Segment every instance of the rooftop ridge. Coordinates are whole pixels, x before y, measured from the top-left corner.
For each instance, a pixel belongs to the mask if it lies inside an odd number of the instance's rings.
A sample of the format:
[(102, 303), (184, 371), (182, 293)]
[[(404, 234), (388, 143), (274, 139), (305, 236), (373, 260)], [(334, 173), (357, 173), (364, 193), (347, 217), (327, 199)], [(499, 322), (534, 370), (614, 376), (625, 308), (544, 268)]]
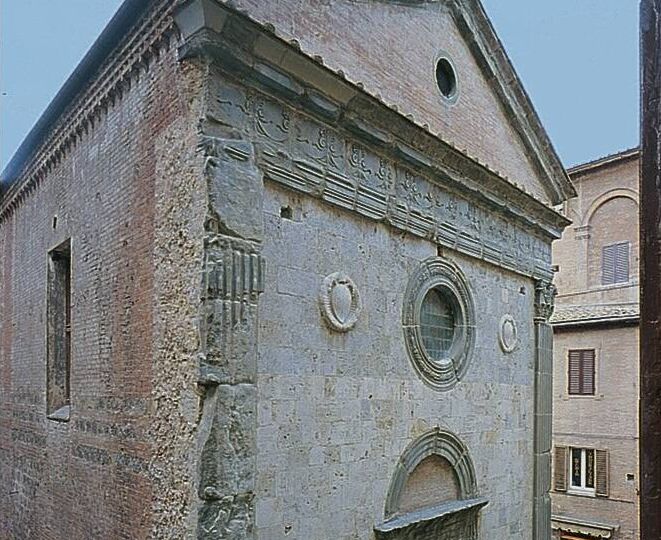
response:
[(587, 162), (575, 165), (567, 169), (567, 173), (570, 175), (579, 174), (588, 170), (604, 166), (617, 161), (631, 158), (638, 155), (640, 148), (638, 145), (627, 149), (596, 158)]

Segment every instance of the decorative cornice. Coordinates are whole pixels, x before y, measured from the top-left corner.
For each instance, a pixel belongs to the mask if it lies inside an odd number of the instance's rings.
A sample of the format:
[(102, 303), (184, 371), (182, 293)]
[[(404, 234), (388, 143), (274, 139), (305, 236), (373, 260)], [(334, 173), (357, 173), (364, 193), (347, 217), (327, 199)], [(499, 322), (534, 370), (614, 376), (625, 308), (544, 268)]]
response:
[(180, 3), (181, 9), (174, 15), (185, 42), (180, 51), (182, 58), (193, 56), (208, 57), (231, 76), (291, 103), (298, 109), (307, 110), (377, 146), (390, 149), (413, 167), (427, 168), (449, 180), (455, 189), (472, 192), (471, 197), (478, 199), (490, 198), (495, 207), (543, 236), (556, 239), (569, 220), (484, 165), (441, 139), (374, 96), (367, 94), (361, 86), (346, 80), (343, 75), (327, 69), (320, 58), (310, 58), (300, 51), (296, 43), (287, 43), (277, 35), (272, 27), (266, 27), (215, 0), (188, 0)]
[[(499, 99), (510, 118), (512, 126), (519, 136), (533, 167), (543, 180), (552, 205), (556, 205), (576, 195), (572, 185), (538, 117), (479, 0), (444, 0), (441, 4), (450, 11), (458, 27), (484, 74), (486, 80)], [(208, 14), (211, 5), (222, 6), (237, 13), (232, 0), (181, 0), (180, 6), (194, 6), (198, 14), (203, 11)], [(267, 20), (260, 20), (245, 12), (240, 12), (243, 17), (283, 42), (287, 42), (287, 35)], [(340, 75), (344, 81), (361, 88), (364, 94), (382, 102), (379, 94), (364, 87), (361, 81), (351, 79), (341, 70), (334, 71), (327, 68), (327, 71)], [(298, 49), (305, 56), (312, 58), (321, 65), (325, 62), (322, 57), (306, 53), (296, 39), (290, 39), (289, 43)], [(423, 128), (429, 129), (411, 116), (410, 120)], [(220, 27), (212, 24), (208, 27), (220, 33)], [(511, 184), (516, 185), (516, 179), (507, 179)], [(382, 103), (388, 107), (397, 108), (397, 104), (391, 105)], [(526, 191), (523, 186), (517, 185), (518, 189)], [(442, 140), (442, 136), (438, 133), (437, 137)], [(412, 8), (421, 4), (417, 2)], [(187, 30), (181, 29), (185, 35)]]
[(45, 111), (0, 176), (0, 222), (45, 178), (95, 126), (132, 85), (135, 78), (140, 76), (140, 71), (147, 71), (152, 60), (160, 54), (162, 48), (170, 45), (170, 40), (174, 27), (171, 15), (174, 5), (170, 0), (129, 0), (124, 3)]
[[(241, 78), (248, 75), (272, 86), (272, 90), (288, 94), (290, 99), (313, 101), (308, 93), (300, 90), (301, 83), (322, 93), (344, 108), (344, 112), (355, 110), (355, 117), (380, 129), (368, 134), (378, 141), (382, 132), (400, 134), (401, 138), (419, 148), (433, 145), (443, 150), (443, 161), (462, 168), (470, 178), (478, 178), (481, 190), (495, 190), (505, 194), (506, 199), (537, 214), (551, 211), (561, 229), (570, 222), (558, 215), (553, 208), (526, 192), (523, 187), (502, 176), (498, 172), (444, 140), (440, 135), (431, 133), (428, 126), (417, 123), (413, 117), (405, 116), (398, 111), (396, 106), (383, 102), (379, 95), (370, 94), (360, 82), (350, 81), (342, 71), (334, 71), (326, 66), (322, 57), (306, 55), (296, 40), (286, 41), (273, 25), (260, 23), (245, 13), (237, 11), (222, 0), (184, 0), (175, 16), (184, 40), (180, 56), (209, 56)], [(563, 170), (562, 175), (568, 184), (566, 196), (573, 196), (574, 192)], [(312, 103), (323, 110), (326, 103)], [(267, 73), (247, 73), (266, 69)]]
[(582, 164), (575, 165), (568, 169), (567, 172), (571, 177), (591, 172), (596, 169), (628, 160), (639, 159), (640, 149), (639, 146), (601, 157), (595, 159)]
[[(401, 151), (387, 153), (385, 148), (360, 138), (352, 130), (341, 131), (263, 93), (217, 75), (211, 77), (206, 101), (210, 104), (205, 116), (208, 130), (227, 130), (234, 138), (226, 141), (226, 155), (242, 162), (249, 158), (240, 139), (252, 141), (256, 149), (256, 163), (263, 172), (265, 179), (365, 217), (430, 240), (454, 250), (530, 277), (548, 279), (552, 276), (550, 244), (547, 238), (530, 234), (539, 225), (523, 220), (485, 198), (484, 193), (466, 186), (469, 180), (434, 169), (425, 156), (408, 149), (408, 161), (402, 158), (403, 146), (396, 147)], [(214, 137), (208, 137), (200, 144), (214, 146)], [(370, 126), (362, 125), (361, 130), (366, 131)]]

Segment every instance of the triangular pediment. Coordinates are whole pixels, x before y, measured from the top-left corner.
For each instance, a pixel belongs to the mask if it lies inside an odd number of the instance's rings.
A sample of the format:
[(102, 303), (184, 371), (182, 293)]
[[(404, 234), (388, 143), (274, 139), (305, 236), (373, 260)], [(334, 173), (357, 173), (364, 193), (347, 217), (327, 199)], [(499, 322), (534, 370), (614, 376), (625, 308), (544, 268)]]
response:
[[(306, 55), (319, 59), (333, 71), (341, 71), (349, 81), (359, 84), (364, 90), (431, 131), (440, 138), (545, 203), (556, 204), (574, 195), (573, 188), (538, 118), (481, 5), (478, 0), (401, 1), (317, 0), (282, 0), (265, 2), (261, 0), (235, 0), (232, 4), (258, 22), (276, 28), (278, 35), (297, 44)], [(456, 91), (448, 98), (441, 93), (436, 77), (438, 61), (443, 58), (448, 60), (456, 76)]]

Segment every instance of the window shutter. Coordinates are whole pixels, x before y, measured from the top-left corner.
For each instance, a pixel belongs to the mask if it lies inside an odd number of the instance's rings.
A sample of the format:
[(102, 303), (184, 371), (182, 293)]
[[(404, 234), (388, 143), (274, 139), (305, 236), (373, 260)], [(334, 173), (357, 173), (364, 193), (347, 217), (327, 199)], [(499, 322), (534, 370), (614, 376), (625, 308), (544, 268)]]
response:
[(555, 446), (554, 473), (554, 491), (567, 491), (567, 470), (568, 466), (567, 461), (567, 447), (563, 446)]
[(587, 395), (594, 395), (595, 391), (595, 351), (592, 349), (581, 351), (582, 355), (582, 370), (581, 393)]
[(611, 284), (615, 283), (615, 269), (616, 245), (609, 245), (602, 248), (602, 284)]
[(596, 478), (595, 495), (602, 497), (608, 497), (609, 491), (609, 458), (607, 450), (595, 450), (596, 470)]
[(614, 283), (624, 283), (629, 281), (629, 242), (624, 242), (614, 246), (616, 249), (614, 276)]
[(570, 350), (569, 353), (568, 380), (568, 394), (580, 394), (581, 390), (581, 351), (577, 350)]

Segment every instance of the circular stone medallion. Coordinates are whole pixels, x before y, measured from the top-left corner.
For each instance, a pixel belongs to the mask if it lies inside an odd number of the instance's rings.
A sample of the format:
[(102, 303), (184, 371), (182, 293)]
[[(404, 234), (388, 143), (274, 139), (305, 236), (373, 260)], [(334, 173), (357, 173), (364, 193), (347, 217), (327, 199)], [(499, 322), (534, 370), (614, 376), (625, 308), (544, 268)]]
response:
[(501, 319), (500, 323), (499, 340), (502, 350), (506, 353), (511, 353), (518, 347), (518, 331), (516, 323), (512, 316), (506, 313)]
[(341, 332), (345, 332), (353, 328), (356, 323), (362, 307), (359, 292), (354, 282), (345, 274), (341, 272), (337, 272), (327, 276), (324, 280), (320, 291), (319, 300), (321, 313), (328, 326), (332, 329)]

